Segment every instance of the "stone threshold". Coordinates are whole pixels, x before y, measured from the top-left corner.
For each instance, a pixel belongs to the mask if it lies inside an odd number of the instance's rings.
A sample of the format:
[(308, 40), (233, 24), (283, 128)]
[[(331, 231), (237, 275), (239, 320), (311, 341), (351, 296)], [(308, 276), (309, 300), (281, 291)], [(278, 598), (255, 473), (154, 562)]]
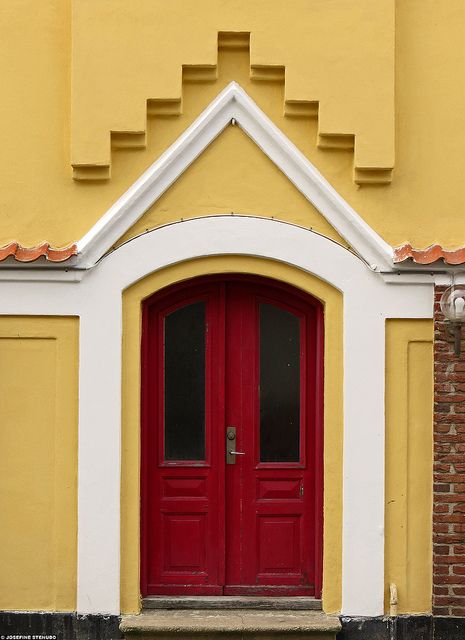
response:
[(342, 629), (338, 616), (325, 614), (319, 611), (263, 611), (246, 609), (224, 610), (166, 610), (161, 609), (151, 610), (145, 609), (138, 615), (123, 616), (120, 629), (126, 638), (135, 637), (163, 637), (178, 634), (186, 636), (200, 637), (229, 634), (240, 637), (244, 635), (252, 636), (269, 635), (284, 638), (288, 635), (303, 634), (307, 636), (318, 637), (328, 634), (334, 635)]
[(142, 599), (142, 606), (143, 610), (153, 609), (176, 610), (180, 609), (215, 610), (233, 610), (237, 609), (252, 610), (286, 610), (290, 611), (301, 610), (314, 610), (321, 611), (322, 607), (321, 600), (309, 597), (229, 596), (151, 596)]

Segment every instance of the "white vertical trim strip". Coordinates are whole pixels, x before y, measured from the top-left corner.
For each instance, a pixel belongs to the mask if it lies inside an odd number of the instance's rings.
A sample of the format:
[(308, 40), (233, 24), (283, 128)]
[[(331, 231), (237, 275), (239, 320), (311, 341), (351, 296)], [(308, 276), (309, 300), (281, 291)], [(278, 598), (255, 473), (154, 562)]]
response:
[(376, 616), (384, 613), (384, 388), (385, 372), (384, 368), (385, 320), (363, 296), (363, 288), (344, 298), (344, 449), (343, 498), (343, 612), (350, 615)]
[(77, 611), (81, 613), (101, 612), (119, 614), (120, 584), (120, 489), (121, 394), (122, 340), (121, 293), (105, 287), (92, 288), (88, 285), (86, 305), (81, 316), (80, 333), (80, 380), (78, 468), (78, 533)]

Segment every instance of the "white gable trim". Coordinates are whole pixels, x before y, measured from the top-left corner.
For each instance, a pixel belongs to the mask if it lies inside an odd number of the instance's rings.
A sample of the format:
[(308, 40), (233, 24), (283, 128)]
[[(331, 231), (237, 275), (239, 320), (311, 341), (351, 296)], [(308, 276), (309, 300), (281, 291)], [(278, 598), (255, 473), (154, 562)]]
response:
[(157, 200), (227, 126), (233, 121), (247, 134), (327, 220), (348, 243), (374, 270), (393, 271), (393, 250), (355, 211), (336, 191), (314, 166), (260, 109), (241, 87), (235, 82), (231, 82), (176, 141), (108, 210), (77, 244), (79, 253), (78, 267), (91, 268), (113, 245)]

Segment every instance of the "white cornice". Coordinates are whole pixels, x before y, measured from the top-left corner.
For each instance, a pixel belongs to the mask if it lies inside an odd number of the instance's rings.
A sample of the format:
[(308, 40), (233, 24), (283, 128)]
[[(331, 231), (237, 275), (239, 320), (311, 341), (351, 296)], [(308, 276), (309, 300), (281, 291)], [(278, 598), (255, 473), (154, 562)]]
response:
[(355, 211), (335, 190), (313, 165), (261, 110), (236, 82), (231, 82), (202, 113), (188, 129), (180, 136), (108, 210), (78, 243), (77, 267), (82, 268), (91, 268), (137, 220), (145, 213), (224, 129), (233, 121), (245, 132), (315, 207), (347, 242), (374, 270), (393, 271), (392, 249)]

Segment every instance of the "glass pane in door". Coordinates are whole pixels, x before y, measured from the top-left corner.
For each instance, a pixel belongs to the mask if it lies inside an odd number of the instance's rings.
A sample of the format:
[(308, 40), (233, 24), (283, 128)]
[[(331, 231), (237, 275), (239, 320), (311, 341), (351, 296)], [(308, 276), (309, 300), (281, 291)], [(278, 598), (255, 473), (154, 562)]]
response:
[(164, 457), (166, 461), (183, 460), (205, 460), (205, 303), (200, 301), (183, 307), (167, 315), (164, 322)]
[(259, 305), (260, 341), (260, 371), (259, 380), (260, 424), (260, 462), (298, 462), (300, 458), (300, 319), (291, 313), (273, 305), (263, 303)]

